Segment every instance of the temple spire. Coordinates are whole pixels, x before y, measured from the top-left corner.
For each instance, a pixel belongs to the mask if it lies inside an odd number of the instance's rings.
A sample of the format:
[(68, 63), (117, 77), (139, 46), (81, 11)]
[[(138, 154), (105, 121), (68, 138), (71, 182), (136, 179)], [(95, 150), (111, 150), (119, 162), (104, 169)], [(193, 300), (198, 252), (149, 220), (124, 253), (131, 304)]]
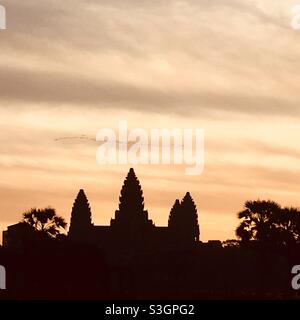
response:
[(92, 224), (91, 217), (91, 211), (89, 203), (87, 198), (83, 189), (81, 189), (78, 194), (73, 205), (71, 216), (70, 228), (69, 233), (70, 238), (75, 239), (82, 239), (88, 236), (89, 232), (91, 229)]
[(177, 198), (170, 212), (170, 213), (168, 221), (168, 226), (171, 230), (176, 231), (176, 226), (177, 228), (178, 223), (180, 223), (181, 214), (180, 209), (181, 211), (181, 205), (179, 200)]
[(199, 229), (198, 218), (197, 209), (193, 199), (192, 198), (189, 192), (187, 192), (181, 203), (181, 208), (184, 216), (183, 220), (186, 232), (189, 236), (192, 242), (193, 241), (199, 241), (200, 232)]
[(124, 182), (119, 199), (119, 210), (122, 211), (127, 211), (132, 214), (139, 213), (143, 211), (144, 209), (144, 201), (143, 192), (140, 185), (139, 181), (134, 172), (133, 168), (131, 168)]
[(199, 234), (200, 236), (199, 228), (197, 210), (196, 206), (189, 192), (187, 192), (182, 201), (176, 200), (170, 212), (168, 224), (170, 235), (174, 244), (177, 246), (184, 246), (192, 244), (199, 241)]
[(143, 192), (139, 181), (132, 167), (128, 173), (121, 190), (119, 200), (119, 208), (116, 212), (115, 217), (116, 218), (111, 220), (111, 225), (123, 225), (124, 229), (130, 226), (130, 229), (139, 226), (152, 224), (152, 220), (148, 220), (148, 212), (144, 208), (144, 201)]

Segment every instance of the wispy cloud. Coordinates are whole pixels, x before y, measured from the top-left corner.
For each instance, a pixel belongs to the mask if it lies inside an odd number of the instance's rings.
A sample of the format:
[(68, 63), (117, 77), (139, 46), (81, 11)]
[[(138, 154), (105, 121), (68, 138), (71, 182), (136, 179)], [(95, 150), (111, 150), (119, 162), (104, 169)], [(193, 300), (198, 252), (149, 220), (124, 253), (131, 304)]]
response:
[[(197, 201), (203, 227), (204, 238), (232, 237), (235, 227), (236, 212), (245, 200), (254, 197), (271, 197), (276, 200), (300, 206), (300, 202), (295, 192), (299, 178), (299, 150), (296, 139), (299, 135), (300, 65), (300, 33), (290, 28), (292, 0), (213, 0), (155, 1), (97, 0), (36, 1), (3, 0), (8, 16), (8, 29), (0, 34), (0, 171), (1, 221), (18, 221), (21, 212), (28, 207), (53, 204), (67, 217), (77, 188), (85, 187), (90, 195), (96, 222), (108, 221), (117, 204), (119, 188), (128, 167), (98, 167), (95, 158), (97, 144), (92, 143), (99, 127), (115, 127), (119, 119), (127, 119), (132, 127), (152, 128), (157, 127), (204, 127), (206, 134), (206, 166), (203, 176), (196, 178), (183, 177), (181, 167), (145, 167), (140, 171), (150, 214), (158, 224), (165, 224), (171, 202), (187, 190), (193, 192)], [(73, 139), (72, 143), (56, 139), (65, 137), (86, 137), (91, 140)], [(218, 216), (224, 225), (224, 231), (210, 222)]]

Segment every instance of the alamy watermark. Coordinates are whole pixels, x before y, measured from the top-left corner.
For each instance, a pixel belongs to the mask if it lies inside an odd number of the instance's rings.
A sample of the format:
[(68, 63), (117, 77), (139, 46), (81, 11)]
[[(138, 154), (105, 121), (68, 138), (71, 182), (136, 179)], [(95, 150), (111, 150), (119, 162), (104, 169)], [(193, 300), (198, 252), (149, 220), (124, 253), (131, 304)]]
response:
[(0, 290), (5, 290), (6, 288), (6, 270), (4, 266), (0, 265)]
[(4, 6), (2, 5), (0, 5), (0, 30), (5, 30), (6, 28), (6, 10)]
[(292, 280), (291, 284), (293, 289), (295, 290), (299, 290), (300, 288), (300, 265), (297, 265), (293, 266), (291, 273), (295, 275), (292, 279)]
[(134, 165), (141, 164), (150, 164), (154, 165), (161, 164), (186, 165), (185, 172), (188, 175), (198, 175), (202, 174), (204, 167), (204, 129), (154, 129), (146, 130), (141, 128), (129, 129), (127, 121), (119, 121), (117, 132), (111, 128), (104, 128), (98, 131), (96, 140), (101, 143), (97, 151), (97, 162), (102, 165), (107, 164), (130, 164)]

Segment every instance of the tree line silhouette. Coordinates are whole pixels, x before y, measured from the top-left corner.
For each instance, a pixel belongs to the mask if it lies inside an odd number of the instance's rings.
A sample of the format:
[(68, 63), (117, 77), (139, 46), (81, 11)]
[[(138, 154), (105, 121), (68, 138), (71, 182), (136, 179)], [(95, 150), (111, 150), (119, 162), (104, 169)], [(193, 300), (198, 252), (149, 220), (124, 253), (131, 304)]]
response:
[(53, 299), (149, 299), (164, 299), (181, 298), (204, 299), (235, 298), (242, 299), (297, 298), (297, 293), (291, 287), (291, 267), (300, 262), (300, 211), (296, 208), (282, 207), (274, 201), (266, 200), (247, 201), (242, 211), (238, 213), (239, 224), (236, 230), (237, 239), (204, 243), (199, 240), (200, 232), (197, 209), (189, 191), (181, 201), (176, 200), (170, 211), (167, 228), (156, 227), (145, 210), (143, 192), (132, 168), (124, 181), (119, 200), (119, 207), (109, 226), (94, 226), (92, 222), (92, 214), (88, 200), (84, 191), (80, 190), (75, 200), (72, 210), (70, 228), (67, 234), (67, 222), (51, 207), (40, 209), (34, 208), (24, 213), (19, 224), (8, 227), (0, 252), (0, 264), (7, 266), (8, 279), (7, 284), (8, 290), (0, 293), (0, 297), (22, 299), (40, 298)]
[(246, 201), (244, 210), (239, 213), (238, 216), (241, 222), (236, 230), (236, 234), (241, 241), (241, 246), (249, 246), (253, 245), (262, 247), (281, 248), (291, 248), (300, 243), (300, 212), (297, 208), (291, 207), (290, 208), (286, 207), (282, 208), (280, 205), (273, 201), (264, 201), (258, 200), (256, 201)]

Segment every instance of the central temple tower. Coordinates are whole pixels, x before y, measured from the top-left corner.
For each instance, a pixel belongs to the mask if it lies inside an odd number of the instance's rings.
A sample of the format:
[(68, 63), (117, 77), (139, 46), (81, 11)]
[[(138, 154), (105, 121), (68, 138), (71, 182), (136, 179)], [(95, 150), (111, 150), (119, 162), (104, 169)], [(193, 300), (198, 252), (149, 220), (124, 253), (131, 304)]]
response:
[(144, 242), (153, 234), (154, 228), (153, 221), (148, 219), (148, 212), (144, 208), (144, 198), (142, 189), (138, 179), (135, 174), (134, 170), (131, 168), (124, 182), (119, 199), (119, 209), (115, 213), (115, 219), (111, 219), (111, 228), (113, 233), (116, 234), (120, 241), (124, 242), (130, 241), (137, 242)]

